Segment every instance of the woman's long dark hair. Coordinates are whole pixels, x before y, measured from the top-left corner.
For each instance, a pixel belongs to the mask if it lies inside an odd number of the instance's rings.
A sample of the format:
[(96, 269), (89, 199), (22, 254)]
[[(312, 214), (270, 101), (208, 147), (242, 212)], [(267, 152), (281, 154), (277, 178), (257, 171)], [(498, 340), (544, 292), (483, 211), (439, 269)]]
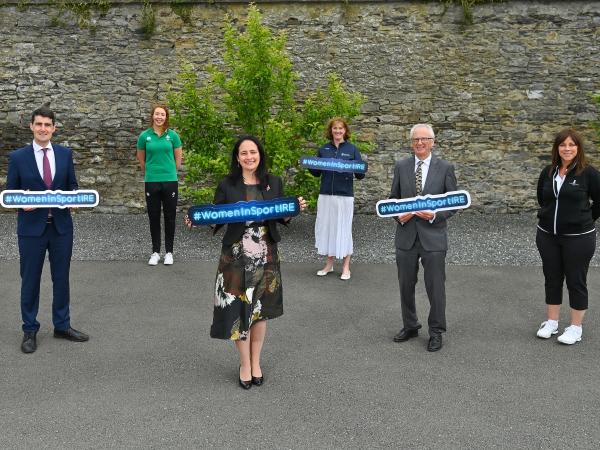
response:
[(584, 152), (583, 143), (583, 139), (581, 135), (573, 129), (567, 128), (561, 131), (556, 135), (552, 149), (552, 166), (549, 170), (551, 178), (557, 167), (561, 166), (561, 160), (559, 152), (559, 147), (569, 136), (577, 146), (577, 154), (573, 163), (572, 162), (569, 169), (573, 171), (575, 175), (580, 175), (583, 170), (587, 167), (588, 162)]
[(258, 166), (255, 173), (261, 187), (266, 187), (268, 175), (267, 162), (267, 158), (263, 147), (260, 141), (257, 137), (250, 135), (245, 135), (240, 137), (234, 145), (232, 152), (230, 164), (230, 171), (228, 175), (231, 181), (236, 182), (242, 179), (242, 169), (238, 161), (239, 149), (241, 145), (244, 141), (252, 141), (257, 147), (259, 153), (260, 159)]

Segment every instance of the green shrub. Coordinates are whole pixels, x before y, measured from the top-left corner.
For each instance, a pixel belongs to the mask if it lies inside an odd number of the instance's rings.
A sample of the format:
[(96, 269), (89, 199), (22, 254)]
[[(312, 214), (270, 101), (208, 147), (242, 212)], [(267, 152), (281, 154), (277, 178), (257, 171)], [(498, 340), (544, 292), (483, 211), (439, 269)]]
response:
[[(182, 194), (193, 201), (203, 203), (212, 201), (216, 181), (228, 172), (231, 148), (238, 134), (253, 134), (260, 138), (266, 149), (270, 171), (284, 178), (288, 195), (303, 195), (311, 206), (315, 206), (319, 180), (297, 165), (302, 155), (315, 153), (317, 147), (326, 142), (323, 133), (326, 122), (333, 116), (341, 116), (349, 120), (358, 116), (365, 99), (361, 94), (347, 91), (339, 76), (333, 73), (329, 76), (327, 85), (309, 94), (303, 102), (297, 101), (296, 82), (298, 77), (286, 49), (286, 36), (282, 33), (275, 35), (262, 22), (262, 17), (257, 7), (250, 4), (247, 19), (239, 32), (230, 16), (226, 16), (223, 35), (223, 69), (208, 65), (202, 84), (193, 66), (184, 62), (176, 84), (171, 87), (167, 100), (172, 112), (172, 123), (180, 132), (184, 145), (187, 173)], [(358, 143), (362, 151), (368, 151), (372, 145), (368, 143)]]

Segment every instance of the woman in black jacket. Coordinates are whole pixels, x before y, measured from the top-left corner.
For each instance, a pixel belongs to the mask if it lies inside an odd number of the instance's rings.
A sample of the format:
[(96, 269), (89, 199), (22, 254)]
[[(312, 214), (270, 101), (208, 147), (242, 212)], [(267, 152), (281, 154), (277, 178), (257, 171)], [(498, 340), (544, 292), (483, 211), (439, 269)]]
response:
[[(277, 244), (280, 240), (276, 222), (287, 224), (291, 218), (259, 222), (228, 223), (223, 239), (215, 286), (213, 321), (210, 334), (213, 338), (234, 340), (240, 357), (239, 383), (244, 389), (263, 384), (264, 379), (260, 364), (260, 358), (266, 332), (266, 321), (283, 315), (281, 275)], [(213, 203), (218, 204), (257, 200), (269, 200), (285, 196), (281, 178), (268, 173), (265, 153), (259, 140), (252, 136), (244, 136), (237, 141), (233, 148), (229, 175), (218, 184)], [(305, 201), (299, 196), (300, 210), (306, 209)], [(218, 224), (215, 228), (215, 233), (222, 226)]]
[(562, 300), (563, 280), (566, 280), (571, 311), (571, 323), (558, 338), (559, 343), (572, 344), (581, 341), (583, 317), (588, 306), (587, 275), (589, 264), (595, 251), (596, 239), (595, 221), (600, 215), (600, 173), (587, 162), (583, 147), (583, 140), (577, 132), (571, 129), (566, 129), (557, 134), (552, 150), (552, 164), (541, 171), (537, 187), (537, 197), (540, 208), (538, 215), (536, 242), (542, 261), (545, 280), (545, 295), (547, 318), (540, 326), (537, 332), (538, 337), (547, 339), (558, 332), (558, 324)]

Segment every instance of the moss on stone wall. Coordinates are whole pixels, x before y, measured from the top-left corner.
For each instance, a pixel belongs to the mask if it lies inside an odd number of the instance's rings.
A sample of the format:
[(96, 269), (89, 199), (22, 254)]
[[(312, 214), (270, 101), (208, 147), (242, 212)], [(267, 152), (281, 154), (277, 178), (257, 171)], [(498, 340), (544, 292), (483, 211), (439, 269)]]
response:
[[(177, 0), (54, 0), (0, 0), (0, 6), (15, 4), (22, 10), (26, 10), (31, 5), (47, 4), (56, 6), (57, 12), (54, 21), (58, 24), (65, 11), (71, 12), (77, 19), (78, 24), (83, 28), (90, 28), (91, 11), (95, 10), (105, 14), (112, 5), (138, 3), (143, 3), (145, 10), (149, 12), (142, 32), (147, 36), (152, 36), (154, 26), (151, 14), (152, 9), (152, 3), (170, 4), (173, 11), (185, 22), (189, 22), (193, 4), (218, 4), (247, 3), (228, 0), (207, 0), (201, 1)], [(448, 7), (452, 5), (460, 5), (463, 10), (465, 22), (469, 24), (473, 24), (473, 7), (478, 4), (498, 2), (504, 0), (437, 0)], [(315, 0), (293, 0), (286, 3), (320, 3)], [(361, 3), (365, 1), (337, 0), (344, 4)], [(253, 3), (271, 3), (267, 1), (262, 1), (258, 0)], [(336, 3), (329, 1), (324, 1), (323, 3)]]

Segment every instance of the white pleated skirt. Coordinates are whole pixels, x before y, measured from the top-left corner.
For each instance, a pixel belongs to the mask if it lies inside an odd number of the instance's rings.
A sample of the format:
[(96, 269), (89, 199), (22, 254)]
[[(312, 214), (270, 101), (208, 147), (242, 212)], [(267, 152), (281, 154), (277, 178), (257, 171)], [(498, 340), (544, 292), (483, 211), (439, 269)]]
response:
[(353, 253), (352, 225), (354, 204), (354, 197), (330, 195), (324, 195), (320, 194), (318, 198), (317, 209), (317, 215), (315, 225), (315, 244), (318, 254), (328, 256), (334, 256), (341, 259)]

